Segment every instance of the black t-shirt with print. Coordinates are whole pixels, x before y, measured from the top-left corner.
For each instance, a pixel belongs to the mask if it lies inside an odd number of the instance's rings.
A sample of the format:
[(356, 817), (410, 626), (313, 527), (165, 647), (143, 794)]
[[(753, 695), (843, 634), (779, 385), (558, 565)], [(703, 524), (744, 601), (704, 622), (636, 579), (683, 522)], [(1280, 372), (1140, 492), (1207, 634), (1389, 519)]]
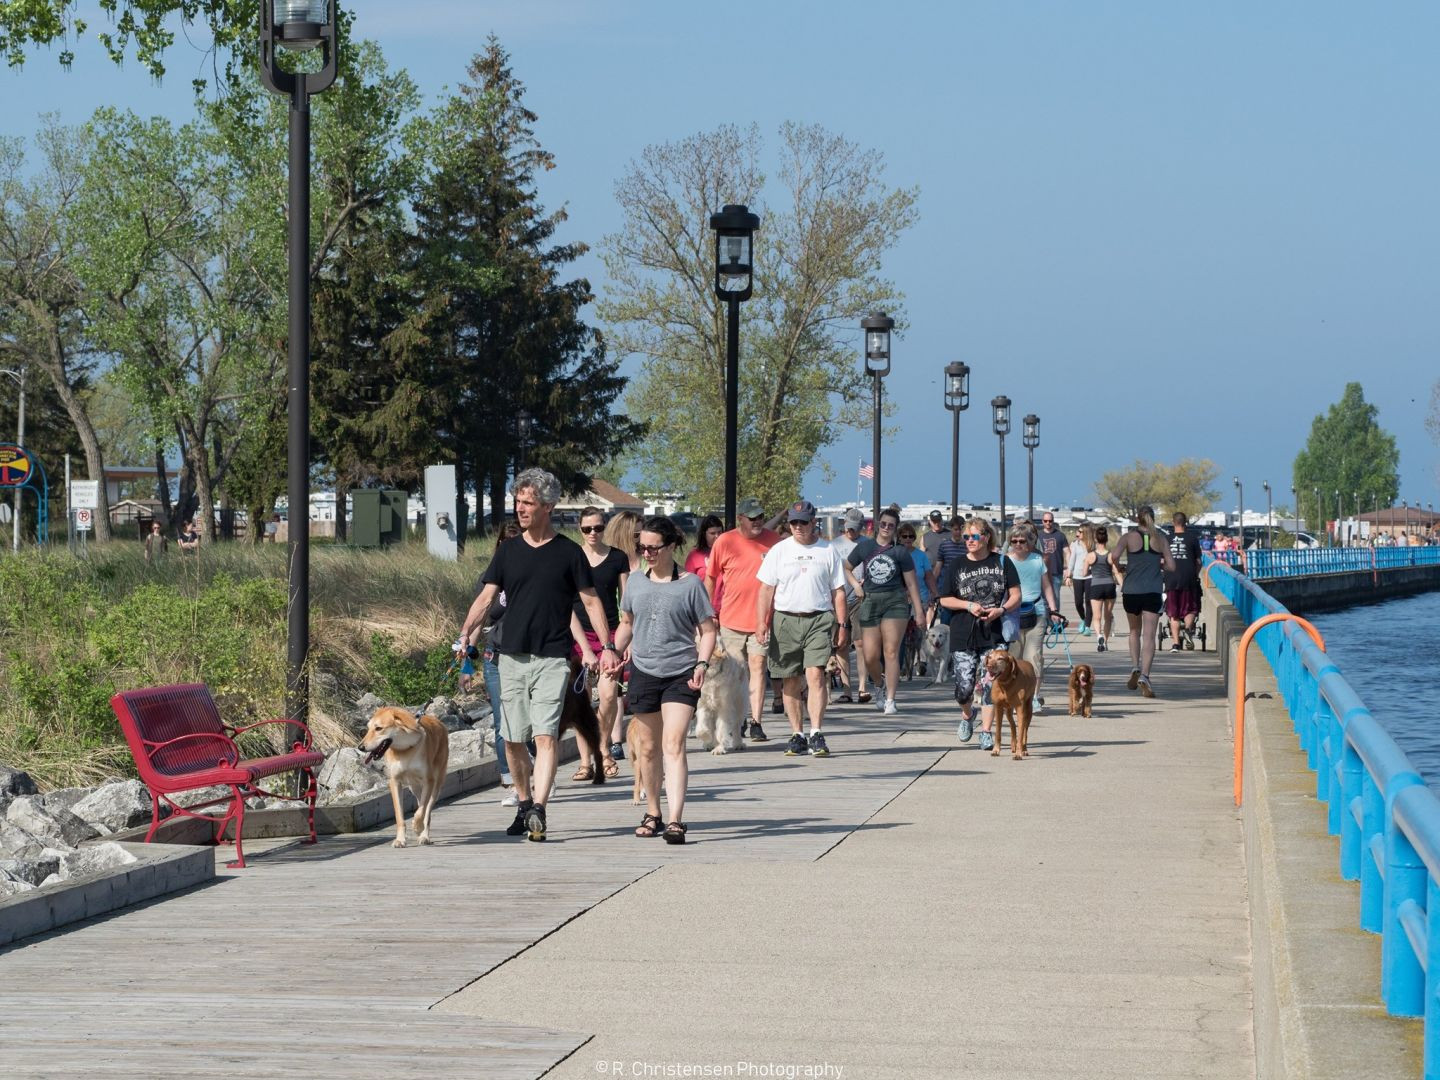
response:
[(533, 655), (552, 658), (566, 658), (571, 652), (570, 615), (578, 590), (593, 586), (591, 569), (578, 544), (566, 537), (558, 535), (538, 547), (532, 546), (523, 535), (499, 546), (482, 579), (485, 584), (494, 584), (505, 592), (507, 600), (504, 640), (498, 647), (500, 652), (509, 655)]
[[(944, 577), (940, 584), (940, 594), (990, 608), (1002, 606), (1011, 588), (1018, 588), (1020, 583), (1017, 571), (1010, 560), (992, 552), (980, 561), (972, 560), (967, 557), (952, 560), (946, 564)], [(963, 608), (952, 613), (950, 624), (951, 648), (958, 651), (996, 647), (1002, 642), (1001, 619), (987, 621), (974, 616)]]
[(1200, 541), (1194, 533), (1187, 531), (1175, 533), (1170, 542), (1169, 549), (1176, 570), (1164, 572), (1165, 589), (1170, 590), (1192, 589), (1199, 585), (1199, 573), (1201, 557)]
[[(599, 564), (591, 567), (592, 580), (605, 611), (606, 621), (612, 637), (619, 624), (619, 596), (621, 576), (629, 572), (629, 557), (618, 548), (612, 547)], [(573, 609), (585, 631), (593, 631), (588, 614), (577, 597)]]
[(903, 573), (914, 572), (914, 562), (908, 550), (898, 544), (882, 547), (869, 537), (859, 540), (846, 561), (853, 568), (864, 564), (862, 585), (866, 595), (904, 589)]

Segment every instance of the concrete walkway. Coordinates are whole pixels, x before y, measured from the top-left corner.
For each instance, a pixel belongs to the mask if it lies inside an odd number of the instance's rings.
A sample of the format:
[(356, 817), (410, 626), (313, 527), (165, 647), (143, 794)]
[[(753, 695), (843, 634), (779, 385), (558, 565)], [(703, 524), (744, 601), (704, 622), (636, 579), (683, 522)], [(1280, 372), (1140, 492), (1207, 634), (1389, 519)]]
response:
[(1229, 796), (1229, 740), (1217, 662), (1207, 654), (1164, 655), (1155, 666), (1156, 701), (1124, 690), (1125, 654), (1094, 655), (1089, 639), (1074, 650), (1101, 670), (1094, 718), (1067, 719), (1058, 683), (1032, 733), (1032, 759), (1017, 763), (956, 742), (948, 693), (906, 686), (897, 718), (855, 705), (834, 710), (830, 759), (785, 759), (781, 726), (767, 722), (771, 743), (720, 759), (692, 752), (691, 843), (681, 849), (627, 835), (639, 818), (627, 783), (598, 789), (566, 784), (551, 810), (552, 841), (539, 846), (497, 835), (509, 818), (488, 792), (437, 809), (435, 848), (392, 851), (383, 837), (332, 837), (314, 849), (280, 849), (212, 886), (0, 952), (0, 1029), (6, 1075), (557, 1077), (709, 1075), (891, 1077), (1253, 1077), (1248, 919), (1240, 830)]

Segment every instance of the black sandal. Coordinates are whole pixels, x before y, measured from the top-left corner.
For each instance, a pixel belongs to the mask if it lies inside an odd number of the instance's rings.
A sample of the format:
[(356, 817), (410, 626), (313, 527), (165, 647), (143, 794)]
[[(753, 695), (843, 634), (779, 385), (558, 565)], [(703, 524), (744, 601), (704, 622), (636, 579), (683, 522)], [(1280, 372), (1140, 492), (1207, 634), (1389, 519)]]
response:
[(643, 838), (651, 838), (661, 834), (662, 820), (659, 816), (646, 813), (643, 817), (641, 825), (635, 829), (634, 835)]
[(672, 821), (664, 830), (662, 835), (668, 844), (682, 844), (686, 843), (686, 825), (678, 821)]

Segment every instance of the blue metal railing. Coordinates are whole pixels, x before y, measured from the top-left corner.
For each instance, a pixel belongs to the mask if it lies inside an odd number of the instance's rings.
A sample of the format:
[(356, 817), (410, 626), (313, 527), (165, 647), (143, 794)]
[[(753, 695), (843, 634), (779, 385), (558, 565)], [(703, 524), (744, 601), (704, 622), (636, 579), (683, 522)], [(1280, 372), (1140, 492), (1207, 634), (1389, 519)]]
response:
[[(1251, 579), (1263, 579), (1351, 572), (1366, 572), (1429, 565), (1440, 565), (1440, 545), (1415, 547), (1278, 549), (1251, 548), (1244, 553), (1244, 565)], [(1215, 557), (1233, 566), (1239, 561), (1239, 552), (1223, 552)]]
[[(1360, 927), (1381, 936), (1380, 997), (1392, 1015), (1424, 1017), (1424, 1077), (1440, 1077), (1440, 801), (1426, 786), (1409, 759), (1368, 710), (1334, 664), (1299, 625), (1289, 620), (1261, 628), (1253, 638), (1273, 669), (1283, 699), (1316, 778), (1316, 797), (1327, 805), (1328, 832), (1340, 838), (1339, 864), (1342, 878), (1360, 882)], [(1223, 563), (1208, 573), (1217, 589), (1233, 604), (1247, 625), (1266, 615), (1287, 610), (1247, 578)]]

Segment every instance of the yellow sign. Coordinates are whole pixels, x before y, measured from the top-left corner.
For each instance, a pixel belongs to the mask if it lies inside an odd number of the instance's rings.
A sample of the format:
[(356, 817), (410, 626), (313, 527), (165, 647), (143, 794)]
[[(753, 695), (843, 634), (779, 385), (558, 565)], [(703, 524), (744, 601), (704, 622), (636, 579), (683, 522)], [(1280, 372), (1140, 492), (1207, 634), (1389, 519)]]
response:
[(28, 454), (23, 447), (13, 444), (0, 444), (0, 487), (23, 487), (30, 477), (32, 469), (32, 464)]

